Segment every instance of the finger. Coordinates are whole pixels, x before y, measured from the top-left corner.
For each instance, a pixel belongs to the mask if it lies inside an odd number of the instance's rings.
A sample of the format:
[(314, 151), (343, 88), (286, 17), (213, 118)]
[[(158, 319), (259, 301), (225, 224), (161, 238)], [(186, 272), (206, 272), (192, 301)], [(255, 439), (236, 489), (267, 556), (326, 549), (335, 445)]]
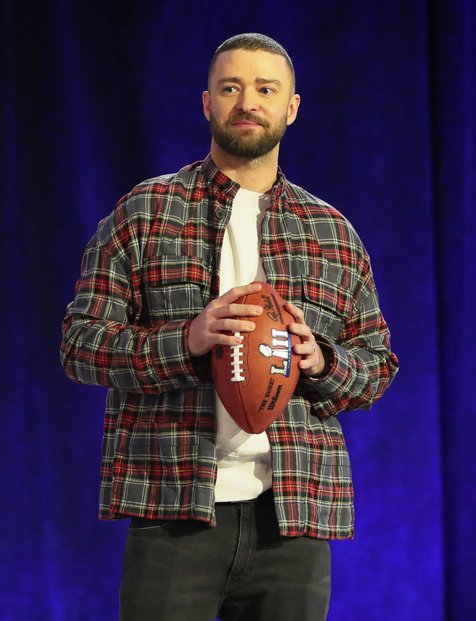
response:
[(239, 319), (225, 318), (227, 319), (218, 319), (212, 322), (210, 326), (210, 332), (214, 333), (217, 332), (244, 332), (248, 333), (254, 330), (256, 326), (253, 322)]
[(227, 304), (220, 307), (215, 311), (215, 317), (219, 318), (230, 317), (249, 317), (261, 315), (263, 311), (262, 307), (256, 305), (244, 304)]
[(231, 289), (225, 293), (216, 300), (224, 304), (230, 304), (240, 297), (246, 295), (259, 292), (262, 287), (260, 283), (253, 283), (245, 285), (238, 286)]
[(309, 358), (304, 358), (299, 361), (299, 368), (302, 370), (306, 370), (317, 365), (317, 359)]
[(285, 302), (285, 307), (288, 312), (294, 317), (295, 321), (301, 324), (305, 324), (304, 314), (302, 310), (291, 303), (289, 302)]
[(311, 358), (306, 359), (302, 359), (299, 363), (298, 367), (299, 365), (300, 370), (309, 375), (315, 375), (321, 372), (323, 368), (323, 363), (319, 359)]
[(310, 329), (306, 324), (296, 323), (291, 323), (288, 327), (289, 331), (294, 334), (300, 337), (302, 340), (309, 341), (309, 340), (314, 341), (313, 335)]
[(243, 337), (237, 332), (231, 333), (233, 334), (227, 333), (216, 333), (213, 337), (213, 345), (220, 345), (234, 347), (232, 346), (240, 345), (243, 341)]
[(309, 376), (315, 376), (320, 375), (323, 371), (325, 367), (325, 363), (323, 358), (315, 360), (314, 358), (310, 359), (302, 359), (299, 363), (299, 367), (302, 372)]
[(313, 356), (316, 352), (316, 345), (311, 343), (312, 342), (305, 342), (307, 343), (296, 344), (293, 349), (294, 352), (299, 355), (304, 356)]

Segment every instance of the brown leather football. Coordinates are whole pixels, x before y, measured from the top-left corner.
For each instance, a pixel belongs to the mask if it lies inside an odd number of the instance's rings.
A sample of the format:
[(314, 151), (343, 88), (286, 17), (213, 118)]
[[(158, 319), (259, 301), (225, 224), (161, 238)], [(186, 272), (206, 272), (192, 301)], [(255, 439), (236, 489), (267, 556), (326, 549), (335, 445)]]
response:
[(263, 282), (261, 291), (241, 297), (234, 303), (259, 305), (263, 307), (263, 314), (248, 318), (256, 324), (255, 330), (249, 333), (242, 333), (243, 340), (240, 345), (230, 346), (216, 345), (212, 351), (212, 374), (217, 392), (225, 408), (238, 425), (248, 433), (262, 433), (283, 412), (296, 387), (300, 372), (298, 366), (299, 356), (293, 353), (293, 345), (299, 342), (299, 338), (288, 331), (288, 325), (295, 320), (285, 309), (283, 300), (271, 285)]

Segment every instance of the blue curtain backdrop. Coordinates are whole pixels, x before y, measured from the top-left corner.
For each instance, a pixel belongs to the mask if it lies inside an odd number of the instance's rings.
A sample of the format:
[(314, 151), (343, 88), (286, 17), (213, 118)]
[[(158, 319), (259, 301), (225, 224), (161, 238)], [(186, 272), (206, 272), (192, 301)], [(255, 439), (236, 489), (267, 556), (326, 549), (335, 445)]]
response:
[(61, 320), (79, 271), (81, 255), (98, 222), (137, 181), (174, 170), (207, 154), (210, 134), (199, 104), (210, 56), (222, 39), (242, 31), (262, 31), (280, 40), (294, 57), (302, 103), (298, 120), (283, 141), (281, 164), (288, 178), (336, 206), (354, 223), (370, 252), (383, 308), (403, 368), (385, 398), (371, 411), (341, 414), (352, 459), (357, 495), (357, 539), (333, 544), (333, 594), (329, 621), (463, 621), (475, 618), (476, 591), (474, 587), (476, 503), (474, 499), (476, 419), (475, 260), (476, 243), (475, 8), (473, 0), (291, 1), (192, 2), (161, 0), (98, 2), (2, 0), (1, 5), (1, 287), (1, 519), (0, 620), (5, 621), (114, 621), (117, 617), (117, 593), (126, 523), (102, 523), (96, 520), (104, 390), (70, 383), (58, 362)]

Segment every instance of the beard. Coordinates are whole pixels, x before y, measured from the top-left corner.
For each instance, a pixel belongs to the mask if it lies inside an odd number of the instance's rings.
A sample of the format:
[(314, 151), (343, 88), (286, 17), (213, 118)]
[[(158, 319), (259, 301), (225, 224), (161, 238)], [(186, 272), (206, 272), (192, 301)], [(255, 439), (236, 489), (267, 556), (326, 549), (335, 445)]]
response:
[[(247, 113), (245, 114), (237, 115), (222, 125), (219, 124), (212, 114), (210, 114), (210, 128), (212, 136), (218, 146), (231, 155), (251, 159), (258, 158), (267, 154), (282, 140), (287, 128), (287, 120), (285, 115), (276, 127), (272, 128), (268, 122), (259, 119), (253, 115)], [(264, 131), (258, 136), (253, 135), (256, 130), (243, 130), (239, 136), (233, 126), (233, 122), (238, 120), (247, 120), (257, 122), (263, 127)]]

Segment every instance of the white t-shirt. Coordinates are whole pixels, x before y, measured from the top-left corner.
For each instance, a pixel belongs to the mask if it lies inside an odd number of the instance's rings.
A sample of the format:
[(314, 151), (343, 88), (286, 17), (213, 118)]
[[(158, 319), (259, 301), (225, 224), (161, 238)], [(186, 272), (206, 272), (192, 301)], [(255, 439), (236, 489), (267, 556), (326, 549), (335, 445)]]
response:
[[(217, 502), (247, 500), (254, 498), (272, 486), (272, 474), (270, 447), (266, 433), (256, 434), (249, 434), (240, 428), (229, 415), (217, 395), (217, 429), (216, 442), (218, 473), (215, 491)], [(254, 281), (265, 281), (266, 277), (259, 254), (259, 244), (262, 218), (271, 198), (268, 195), (240, 188), (237, 193), (233, 202), (231, 217), (225, 232), (220, 263), (220, 295), (235, 286), (247, 284)]]

